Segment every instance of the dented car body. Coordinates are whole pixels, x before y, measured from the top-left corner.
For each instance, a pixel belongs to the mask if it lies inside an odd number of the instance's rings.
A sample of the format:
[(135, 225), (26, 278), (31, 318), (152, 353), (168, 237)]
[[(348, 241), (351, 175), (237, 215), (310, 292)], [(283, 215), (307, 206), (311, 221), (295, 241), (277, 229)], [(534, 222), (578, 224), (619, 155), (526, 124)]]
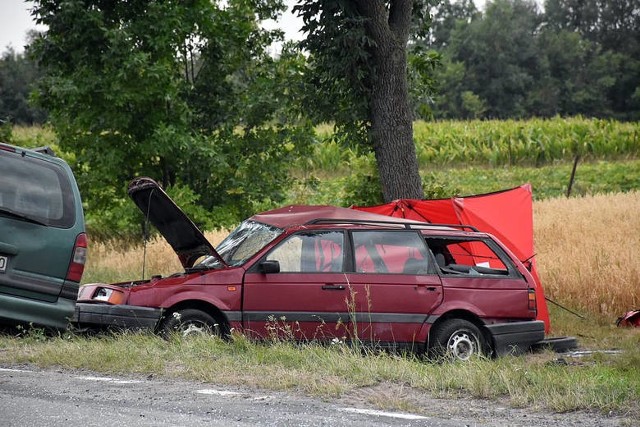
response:
[(255, 215), (243, 222), (215, 248), (155, 182), (148, 178), (138, 178), (130, 184), (129, 193), (136, 204), (173, 247), (185, 270), (168, 277), (112, 284), (90, 284), (82, 287), (79, 294), (75, 321), (81, 326), (147, 328), (163, 333), (178, 331), (184, 333), (207, 330), (224, 336), (235, 330), (256, 338), (267, 338), (277, 334), (300, 340), (358, 340), (386, 347), (403, 348), (466, 359), (474, 354), (499, 355), (522, 352), (544, 338), (544, 323), (536, 320), (534, 282), (528, 270), (509, 250), (492, 236), (469, 227), (431, 224), (382, 216), (350, 209), (326, 206), (289, 206)]

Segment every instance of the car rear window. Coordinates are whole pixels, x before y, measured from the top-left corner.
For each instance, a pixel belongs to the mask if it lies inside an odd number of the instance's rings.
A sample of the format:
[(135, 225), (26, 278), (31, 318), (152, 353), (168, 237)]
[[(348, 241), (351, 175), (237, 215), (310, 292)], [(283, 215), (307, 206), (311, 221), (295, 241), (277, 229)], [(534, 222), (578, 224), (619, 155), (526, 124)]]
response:
[(510, 271), (515, 274), (515, 269), (508, 261), (508, 257), (494, 244), (487, 240), (467, 238), (466, 239), (438, 238), (426, 238), (427, 243), (434, 255), (436, 262), (442, 273), (480, 275), (509, 275)]
[(6, 151), (0, 151), (0, 209), (5, 213), (13, 214), (17, 217), (42, 223), (51, 226), (61, 228), (70, 228), (75, 222), (75, 207), (72, 187), (66, 172), (61, 166), (40, 159)]

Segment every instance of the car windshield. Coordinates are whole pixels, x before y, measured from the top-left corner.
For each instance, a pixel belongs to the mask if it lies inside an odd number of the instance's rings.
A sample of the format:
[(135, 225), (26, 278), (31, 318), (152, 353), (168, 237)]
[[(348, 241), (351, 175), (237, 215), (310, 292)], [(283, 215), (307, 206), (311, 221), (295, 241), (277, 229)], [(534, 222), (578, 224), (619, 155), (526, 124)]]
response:
[[(242, 223), (233, 231), (216, 247), (216, 251), (225, 262), (231, 266), (238, 266), (242, 265), (266, 245), (280, 235), (285, 230), (254, 221), (247, 220)], [(199, 265), (210, 268), (216, 267), (219, 263), (215, 257), (209, 256), (202, 261)]]

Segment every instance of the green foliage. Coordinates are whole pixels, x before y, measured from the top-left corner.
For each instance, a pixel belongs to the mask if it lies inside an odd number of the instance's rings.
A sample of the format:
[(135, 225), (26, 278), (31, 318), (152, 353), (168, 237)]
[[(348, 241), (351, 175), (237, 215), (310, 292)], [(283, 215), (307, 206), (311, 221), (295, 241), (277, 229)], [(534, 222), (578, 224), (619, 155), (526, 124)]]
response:
[[(342, 190), (339, 194), (338, 203), (333, 203), (342, 206), (371, 206), (384, 203), (378, 172), (372, 154), (358, 156), (352, 152), (348, 160), (349, 170), (348, 175), (341, 179), (339, 186)], [(422, 176), (422, 187), (426, 198), (431, 199), (444, 198), (459, 194), (460, 190), (449, 182), (445, 180), (441, 180), (439, 176), (434, 173), (427, 173)], [(320, 193), (335, 194), (335, 189), (331, 183), (327, 189), (323, 188), (325, 184), (324, 182), (315, 188)]]
[[(537, 119), (517, 121), (469, 121), (415, 122), (414, 129), (416, 148), (421, 167), (422, 184), (425, 197), (430, 199), (491, 192), (517, 186), (527, 182), (533, 183), (535, 199), (565, 196), (575, 155), (581, 155), (572, 194), (579, 195), (634, 190), (640, 180), (640, 128), (637, 123), (622, 123), (611, 120), (585, 119), (580, 117), (564, 119), (558, 117), (550, 120)], [(306, 159), (304, 166), (297, 162), (296, 171), (304, 169), (307, 178), (291, 189), (289, 196), (289, 202), (330, 204), (342, 206), (357, 205), (373, 205), (382, 203), (379, 181), (373, 155), (341, 148), (336, 142), (316, 143), (312, 159)]]
[[(148, 224), (142, 212), (128, 199), (119, 198), (112, 196), (112, 206), (98, 215), (88, 215), (86, 222), (87, 230), (92, 241), (101, 242), (117, 242), (125, 246), (140, 244), (144, 239), (148, 239), (158, 232)], [(198, 227), (204, 230), (216, 229), (215, 217), (198, 203), (200, 196), (188, 187), (180, 184), (176, 184), (164, 189), (172, 199)]]
[[(186, 170), (190, 174), (200, 174), (207, 175), (205, 180), (195, 179), (194, 189), (202, 196), (204, 206), (211, 206), (218, 222), (215, 227), (228, 227), (253, 214), (273, 207), (283, 202), (286, 196), (286, 190), (290, 183), (289, 167), (299, 156), (306, 157), (311, 141), (311, 127), (273, 126), (253, 129), (247, 133), (239, 133), (222, 134), (210, 137), (209, 146), (214, 148), (214, 152), (206, 153), (215, 158), (216, 164), (221, 166), (211, 174), (206, 167), (197, 165), (198, 159), (193, 159), (193, 166)], [(225, 189), (222, 191), (211, 191), (215, 187)]]
[(29, 104), (29, 97), (35, 81), (40, 75), (40, 71), (36, 63), (28, 58), (24, 53), (16, 53), (12, 48), (8, 48), (0, 57), (0, 121), (8, 121), (16, 124), (25, 125), (42, 124), (46, 119), (46, 115), (45, 111), (34, 107)]
[[(447, 0), (433, 7), (433, 28), (426, 46), (442, 53), (444, 66), (437, 73), (439, 93), (435, 100), (434, 116), (441, 118), (510, 118), (568, 116), (580, 114), (595, 117), (635, 120), (640, 116), (640, 106), (633, 97), (640, 84), (640, 20), (636, 12), (640, 7), (640, 0), (546, 0), (542, 11), (537, 3), (530, 0), (487, 0), (484, 12), (479, 12), (466, 1), (454, 2)], [(469, 111), (462, 107), (460, 96), (464, 93), (473, 93), (484, 108)]]
[(353, 159), (350, 163), (352, 171), (345, 179), (344, 183), (343, 206), (371, 206), (380, 204), (384, 202), (378, 172), (371, 156), (366, 157)]
[(13, 126), (11, 122), (9, 121), (4, 121), (0, 122), (0, 141), (3, 142), (8, 143), (12, 143), (13, 135)]
[[(42, 106), (48, 109), (63, 152), (73, 154), (72, 165), (85, 201), (88, 223), (97, 236), (111, 236), (116, 229), (127, 235), (140, 228), (125, 196), (126, 184), (135, 176), (150, 176), (194, 206), (192, 212), (205, 227), (229, 226), (259, 209), (272, 206), (283, 200), (288, 179), (285, 166), (295, 157), (305, 154), (312, 130), (291, 107), (295, 87), (304, 59), (301, 55), (287, 54), (276, 60), (267, 54), (268, 44), (282, 36), (279, 32), (262, 31), (257, 20), (275, 17), (284, 8), (281, 0), (235, 0), (221, 4), (204, 0), (159, 2), (144, 0), (123, 2), (37, 0), (34, 13), (49, 29), (34, 42), (32, 51), (46, 73), (40, 84), (37, 99)], [(205, 212), (213, 212), (215, 224), (205, 218)]]
[[(293, 9), (303, 20), (302, 30), (307, 36), (298, 46), (308, 53), (308, 66), (306, 70), (303, 103), (314, 123), (331, 122), (335, 124), (337, 136), (349, 139), (352, 144), (369, 145), (375, 151), (384, 200), (400, 197), (418, 197), (422, 195), (414, 150), (411, 144), (411, 125), (414, 113), (430, 116), (429, 108), (424, 108), (425, 99), (429, 101), (433, 84), (431, 73), (437, 61), (437, 53), (424, 54), (422, 49), (415, 49), (411, 56), (412, 61), (411, 74), (407, 70), (408, 43), (410, 35), (424, 36), (428, 28), (428, 1), (411, 2), (399, 1), (380, 2), (328, 0), (299, 1)], [(413, 83), (414, 105), (410, 102), (409, 79)]]
[(45, 146), (50, 146), (58, 156), (68, 160), (68, 156), (60, 151), (56, 145), (56, 135), (50, 127), (28, 126), (30, 127), (21, 126), (13, 126), (12, 132), (12, 140), (14, 145), (30, 148)]
[[(447, 198), (454, 195), (467, 195), (487, 193), (517, 186), (527, 182), (532, 184), (534, 197), (537, 200), (566, 196), (572, 167), (570, 163), (539, 167), (530, 167), (516, 166), (500, 168), (482, 167), (478, 166), (465, 168), (451, 167), (439, 169), (432, 172), (435, 182), (445, 182), (453, 188), (457, 188), (457, 192), (448, 194)], [(640, 178), (640, 161), (635, 159), (630, 161), (604, 161), (579, 163), (572, 192), (572, 196), (632, 191), (637, 189), (637, 183)]]
[(300, 43), (300, 48), (310, 53), (308, 60), (304, 90), (303, 106), (314, 122), (335, 122), (337, 136), (343, 134), (356, 143), (365, 144), (369, 142), (368, 132), (369, 122), (369, 102), (372, 73), (371, 50), (375, 44), (366, 31), (364, 17), (359, 14), (355, 3), (334, 0), (322, 2), (318, 1), (299, 2), (293, 9), (303, 20), (302, 31), (309, 34)]
[(463, 31), (456, 31), (452, 34), (451, 49), (455, 60), (465, 62), (468, 81), (465, 87), (486, 102), (487, 107), (486, 116), (498, 118), (520, 117), (525, 114), (525, 99), (534, 82), (536, 76), (530, 74), (530, 70), (534, 70), (538, 67), (533, 35), (537, 28), (539, 19), (535, 4), (527, 0), (497, 0), (487, 3), (484, 19), (476, 19), (469, 23)]
[(610, 120), (556, 117), (548, 120), (538, 119), (515, 121), (446, 121), (433, 123), (417, 122), (414, 126), (414, 137), (416, 142), (418, 159), (421, 165), (486, 165), (496, 167), (512, 165), (529, 165), (540, 166), (551, 163), (572, 161), (576, 154), (587, 160), (636, 158), (640, 153), (640, 125), (636, 123), (622, 123)]
[(477, 119), (484, 116), (486, 109), (487, 109), (485, 101), (477, 95), (470, 91), (463, 91), (461, 94), (461, 106), (464, 113), (465, 118)]
[(428, 119), (432, 118), (432, 109), (433, 99), (437, 82), (435, 75), (436, 69), (441, 66), (441, 55), (434, 51), (424, 52), (420, 46), (416, 46), (410, 53), (408, 61), (408, 72), (409, 94), (410, 94), (414, 118), (419, 119)]

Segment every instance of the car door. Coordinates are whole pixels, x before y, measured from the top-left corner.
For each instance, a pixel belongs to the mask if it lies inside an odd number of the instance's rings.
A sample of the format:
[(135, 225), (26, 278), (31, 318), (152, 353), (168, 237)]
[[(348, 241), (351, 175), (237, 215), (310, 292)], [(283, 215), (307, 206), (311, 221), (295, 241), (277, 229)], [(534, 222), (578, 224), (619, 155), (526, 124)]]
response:
[(350, 294), (350, 304), (355, 314), (351, 327), (353, 336), (358, 336), (361, 340), (374, 342), (382, 345), (403, 346), (413, 347), (422, 344), (426, 338), (423, 326), (431, 313), (443, 299), (441, 282), (423, 239), (417, 230), (364, 230), (351, 232), (353, 268), (347, 275)]
[[(249, 334), (265, 338), (289, 338), (307, 340), (327, 340), (345, 335), (342, 326), (348, 322), (347, 302), (348, 286), (344, 272), (345, 260), (345, 235), (343, 231), (327, 230), (325, 231), (301, 231), (286, 237), (246, 272), (244, 281), (243, 310), (243, 326)], [(270, 265), (270, 269), (260, 267), (266, 263)], [(279, 266), (274, 270), (273, 265)]]
[(442, 306), (443, 311), (452, 307), (465, 309), (488, 321), (498, 321), (524, 319), (531, 319), (529, 292), (533, 284), (529, 285), (505, 252), (491, 239), (484, 237), (427, 237), (426, 241), (435, 258), (442, 278), (443, 286), (447, 294), (447, 303)]

